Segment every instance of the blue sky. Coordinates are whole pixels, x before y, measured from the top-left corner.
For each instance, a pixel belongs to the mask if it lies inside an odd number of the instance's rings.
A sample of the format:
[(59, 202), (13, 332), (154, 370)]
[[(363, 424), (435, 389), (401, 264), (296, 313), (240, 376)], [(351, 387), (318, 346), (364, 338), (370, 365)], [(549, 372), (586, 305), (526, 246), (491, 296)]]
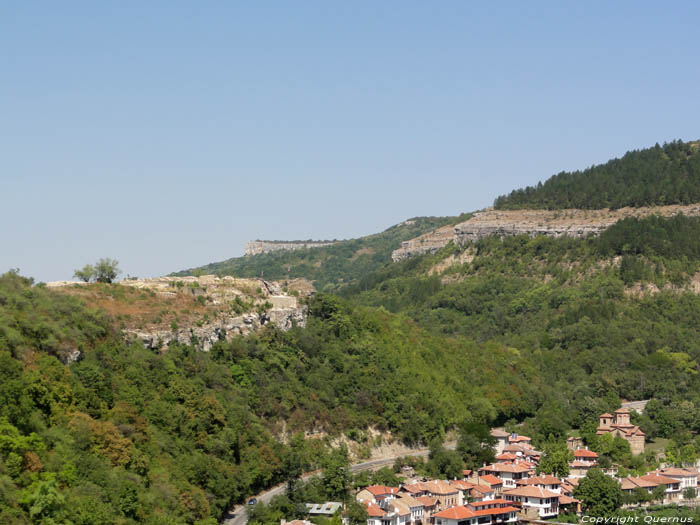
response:
[(699, 2), (616, 2), (412, 2), (408, 1), (174, 2), (0, 2), (0, 271), (15, 267), (41, 281), (71, 278), (73, 270), (100, 257), (118, 258), (125, 273), (138, 276), (158, 275), (242, 254), (246, 239), (347, 238), (376, 232), (415, 215), (452, 215), (490, 205), (496, 196), (563, 170), (584, 168), (630, 150), (678, 138), (700, 139)]

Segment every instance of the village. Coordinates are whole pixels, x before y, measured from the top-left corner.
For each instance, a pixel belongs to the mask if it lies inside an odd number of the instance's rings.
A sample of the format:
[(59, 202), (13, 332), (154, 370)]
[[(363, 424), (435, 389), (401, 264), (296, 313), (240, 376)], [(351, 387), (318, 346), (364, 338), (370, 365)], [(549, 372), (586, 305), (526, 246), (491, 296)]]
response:
[[(398, 486), (372, 485), (359, 489), (354, 498), (367, 510), (367, 525), (488, 525), (510, 523), (535, 522), (541, 520), (557, 521), (560, 516), (582, 516), (584, 501), (574, 496), (580, 481), (594, 468), (617, 481), (623, 494), (630, 496), (628, 501), (636, 500), (664, 504), (697, 504), (698, 469), (694, 466), (690, 467), (665, 466), (642, 475), (618, 477), (617, 466), (602, 468), (597, 453), (584, 446), (581, 437), (568, 437), (566, 444), (571, 453), (568, 476), (560, 478), (550, 474), (538, 473), (542, 453), (534, 448), (529, 437), (492, 428), (491, 435), (495, 441), (495, 461), (476, 470), (463, 470), (459, 479), (446, 480), (417, 477), (410, 467), (403, 469), (406, 479)], [(597, 435), (609, 434), (626, 439), (635, 455), (644, 451), (644, 431), (630, 422), (630, 409), (622, 408), (614, 412), (601, 414)], [(342, 503), (325, 503), (327, 512), (309, 512), (315, 514), (329, 516), (340, 509)], [(281, 525), (311, 525), (310, 520), (283, 521)]]

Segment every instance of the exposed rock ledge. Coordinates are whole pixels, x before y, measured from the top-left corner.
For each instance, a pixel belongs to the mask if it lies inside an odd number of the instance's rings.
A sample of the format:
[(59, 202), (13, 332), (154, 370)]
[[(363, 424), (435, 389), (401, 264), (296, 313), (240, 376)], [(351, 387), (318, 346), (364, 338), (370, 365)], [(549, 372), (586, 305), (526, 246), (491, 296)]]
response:
[(244, 254), (247, 256), (278, 251), (288, 251), (302, 249), (313, 248), (331, 245), (336, 243), (325, 241), (308, 241), (288, 242), (266, 241), (257, 240), (247, 242), (245, 246), (245, 250)]
[(216, 322), (196, 327), (183, 328), (176, 330), (161, 330), (147, 331), (132, 329), (123, 330), (127, 337), (141, 340), (145, 346), (152, 349), (161, 348), (166, 348), (174, 342), (185, 344), (193, 344), (198, 348), (204, 351), (209, 351), (216, 342), (223, 340), (229, 340), (235, 336), (241, 335), (245, 336), (260, 329), (264, 325), (270, 323), (285, 331), (295, 325), (300, 326), (305, 326), (306, 318), (306, 309), (296, 306), (288, 308), (273, 308), (264, 314), (251, 313), (238, 316), (225, 318)]
[[(287, 294), (282, 283), (255, 279), (242, 279), (207, 275), (199, 277), (165, 277), (123, 280), (112, 285), (79, 283), (68, 281), (46, 283), (48, 287), (79, 296), (95, 307), (102, 309), (121, 324), (121, 328), (127, 339), (139, 339), (149, 348), (165, 348), (172, 343), (193, 344), (203, 351), (209, 351), (217, 341), (228, 340), (239, 335), (247, 335), (270, 323), (285, 331), (295, 325), (305, 326), (307, 309), (298, 302), (297, 296)], [(297, 295), (309, 295), (313, 288), (295, 280), (284, 284)], [(115, 295), (113, 285), (130, 289)]]
[(450, 242), (461, 245), (492, 235), (503, 237), (523, 234), (531, 236), (544, 235), (554, 237), (584, 237), (590, 235), (597, 235), (619, 220), (628, 217), (645, 217), (651, 215), (671, 216), (680, 213), (693, 216), (700, 216), (700, 204), (688, 205), (654, 206), (656, 207), (586, 210), (577, 209), (555, 210), (499, 210), (489, 209), (476, 213), (468, 220), (454, 226), (443, 227), (402, 243), (401, 247), (392, 253), (392, 258), (395, 262), (417, 255), (436, 252)]

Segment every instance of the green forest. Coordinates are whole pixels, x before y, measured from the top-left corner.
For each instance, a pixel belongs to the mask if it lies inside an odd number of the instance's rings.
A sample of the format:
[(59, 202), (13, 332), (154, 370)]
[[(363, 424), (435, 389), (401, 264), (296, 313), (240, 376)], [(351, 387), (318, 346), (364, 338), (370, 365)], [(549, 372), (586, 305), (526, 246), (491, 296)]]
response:
[(494, 207), (498, 209), (560, 209), (573, 208), (592, 209), (632, 207), (678, 204), (691, 204), (700, 202), (700, 142), (685, 142), (678, 140), (645, 149), (630, 151), (621, 158), (617, 158), (600, 165), (595, 165), (582, 171), (562, 172), (552, 176), (543, 183), (516, 190), (495, 200)]
[[(423, 470), (438, 476), (479, 461), (470, 425), (502, 425), (528, 433), (547, 451), (576, 428), (593, 447), (632, 472), (654, 462), (653, 457), (634, 458), (618, 443), (597, 440), (593, 432), (599, 413), (617, 408), (621, 399), (654, 399), (637, 419), (650, 439), (668, 438), (671, 457), (683, 461), (700, 453), (700, 376), (700, 297), (682, 288), (700, 267), (698, 218), (624, 220), (596, 239), (491, 238), (463, 248), (474, 254), (473, 260), (436, 276), (429, 271), (436, 263), (460, 249), (450, 245), (438, 253), (384, 266), (336, 295), (319, 294), (309, 299), (309, 325), (284, 332), (269, 328), (259, 334), (217, 344), (208, 354), (183, 345), (159, 352), (124, 342), (101, 312), (91, 311), (74, 298), (49, 290), (12, 271), (0, 277), (0, 523), (82, 524), (99, 523), (214, 524), (231, 505), (276, 483), (289, 482), (303, 472), (334, 464), (329, 438), (343, 434), (370, 450), (369, 427), (389, 432), (407, 444), (440, 443), (448, 431), (458, 429), (464, 445), (460, 453), (436, 450)], [(629, 294), (629, 284), (642, 282), (659, 288), (658, 293)], [(303, 439), (303, 430), (326, 431), (326, 439)], [(313, 483), (297, 495), (326, 493)], [(622, 264), (630, 256), (642, 266)], [(283, 425), (291, 439), (280, 441)], [(78, 349), (81, 358), (69, 363)], [(680, 234), (690, 242), (675, 242)]]
[[(319, 292), (303, 300), (308, 311), (307, 326), (281, 331), (269, 325), (254, 335), (218, 341), (208, 353), (178, 343), (157, 351), (124, 340), (116, 321), (72, 295), (53, 290), (13, 270), (0, 277), (0, 524), (81, 525), (93, 524), (215, 525), (233, 505), (280, 482), (290, 489), (270, 505), (251, 508), (251, 523), (262, 524), (304, 514), (302, 503), (307, 499), (344, 498), (351, 488), (370, 481), (394, 483), (394, 471), (381, 471), (372, 478), (347, 476), (348, 451), (331, 445), (341, 435), (365, 458), (377, 443), (376, 430), (409, 445), (431, 445), (428, 461), (398, 460), (394, 470), (408, 463), (425, 475), (450, 477), (491, 459), (488, 428), (498, 426), (530, 435), (544, 452), (543, 468), (554, 473), (566, 468), (565, 438), (576, 433), (601, 455), (601, 465), (619, 463), (623, 473), (641, 472), (658, 464), (655, 452), (632, 457), (626, 442), (594, 435), (598, 415), (619, 408), (621, 400), (651, 399), (642, 415), (632, 415), (651, 443), (658, 440), (670, 464), (690, 463), (700, 456), (700, 218), (683, 216), (623, 219), (596, 238), (490, 237), (462, 247), (450, 244), (438, 252), (392, 263), (389, 254), (404, 240), (469, 217), (419, 218), (377, 234), (320, 248), (233, 259), (185, 272), (313, 279)], [(499, 199), (499, 207), (604, 207), (700, 201), (696, 145), (675, 142), (628, 154), (605, 165), (572, 174), (560, 174), (543, 185)], [(301, 483), (301, 473), (322, 468), (322, 477)], [(448, 434), (458, 438), (453, 452), (440, 445)], [(361, 523), (362, 509), (351, 508), (351, 523)]]

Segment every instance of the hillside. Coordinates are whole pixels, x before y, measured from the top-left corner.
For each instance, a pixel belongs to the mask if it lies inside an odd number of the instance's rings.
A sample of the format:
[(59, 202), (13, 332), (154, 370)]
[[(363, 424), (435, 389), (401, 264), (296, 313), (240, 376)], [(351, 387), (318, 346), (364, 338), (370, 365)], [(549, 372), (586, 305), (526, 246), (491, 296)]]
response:
[(448, 224), (455, 224), (464, 220), (464, 216), (458, 217), (416, 217), (391, 227), (380, 233), (354, 239), (334, 242), (332, 245), (291, 251), (277, 251), (235, 258), (171, 274), (176, 277), (197, 274), (231, 275), (236, 277), (255, 278), (263, 277), (270, 280), (283, 280), (301, 278), (313, 281), (317, 290), (332, 291), (339, 284), (351, 282), (387, 263), (390, 259), (392, 251), (399, 247), (401, 242)]
[[(522, 429), (538, 447), (564, 440), (575, 428), (582, 436), (594, 435), (598, 414), (618, 408), (622, 399), (650, 399), (643, 415), (633, 416), (650, 440), (661, 438), (694, 462), (700, 452), (700, 205), (667, 206), (564, 210), (488, 210), (458, 217), (412, 219), (376, 235), (320, 247), (247, 256), (185, 272), (197, 274), (113, 283), (38, 285), (12, 271), (0, 277), (0, 523), (17, 524), (214, 525), (231, 505), (279, 482), (295, 483), (300, 473), (332, 464), (339, 442), (348, 443), (352, 457), (366, 456), (377, 441), (396, 439), (411, 445), (440, 441), (450, 431), (498, 426)], [(629, 472), (657, 462), (654, 452), (634, 457), (623, 450), (615, 458)], [(457, 471), (475, 459), (467, 454), (457, 457)], [(403, 242), (411, 257), (390, 257)], [(330, 489), (318, 498), (343, 497)]]
[[(0, 444), (0, 522), (10, 524), (47, 523), (100, 524), (214, 525), (232, 504), (288, 478), (291, 461), (300, 472), (320, 467), (329, 455), (329, 438), (347, 431), (356, 450), (369, 450), (368, 427), (390, 432), (408, 443), (428, 442), (467, 418), (519, 417), (536, 409), (543, 386), (524, 354), (498, 344), (479, 345), (461, 337), (446, 339), (429, 333), (405, 319), (375, 309), (350, 306), (334, 297), (309, 298), (307, 326), (281, 331), (272, 326), (257, 334), (216, 342), (208, 353), (174, 342), (166, 350), (146, 349), (139, 340), (128, 344), (104, 314), (87, 308), (75, 294), (32, 285), (32, 281), (11, 272), (0, 277)], [(312, 432), (319, 438), (305, 440), (303, 431)]]
[(700, 203), (689, 205), (677, 205), (638, 207), (628, 207), (617, 209), (581, 209), (541, 210), (535, 209), (509, 210), (489, 209), (473, 213), (466, 221), (453, 225), (445, 226), (424, 234), (414, 239), (402, 242), (401, 247), (392, 252), (392, 261), (398, 261), (425, 253), (434, 253), (451, 243), (461, 246), (491, 236), (504, 237), (517, 235), (579, 238), (598, 235), (617, 222), (629, 218), (641, 218), (653, 216), (672, 217), (677, 215), (694, 216), (700, 215)]
[(559, 209), (574, 208), (591, 209), (632, 207), (677, 204), (690, 204), (700, 202), (700, 142), (683, 142), (679, 140), (645, 149), (630, 151), (623, 156), (581, 171), (563, 172), (552, 176), (543, 183), (516, 190), (495, 200), (494, 207), (501, 210), (516, 209)]
[[(642, 399), (655, 398), (658, 402), (648, 407), (643, 426), (648, 438), (671, 437), (683, 444), (695, 442), (689, 432), (700, 431), (700, 399), (698, 395), (700, 298), (700, 217), (669, 217), (626, 218), (595, 237), (488, 237), (460, 246), (451, 244), (436, 253), (410, 258), (369, 275), (342, 291), (354, 304), (378, 307), (409, 317), (430, 332), (448, 337), (461, 335), (477, 342), (500, 343), (526, 353), (551, 389), (547, 400), (527, 423), (527, 433), (537, 438), (565, 435), (569, 428), (587, 426), (610, 398)], [(689, 410), (687, 416), (680, 416), (684, 406)]]

